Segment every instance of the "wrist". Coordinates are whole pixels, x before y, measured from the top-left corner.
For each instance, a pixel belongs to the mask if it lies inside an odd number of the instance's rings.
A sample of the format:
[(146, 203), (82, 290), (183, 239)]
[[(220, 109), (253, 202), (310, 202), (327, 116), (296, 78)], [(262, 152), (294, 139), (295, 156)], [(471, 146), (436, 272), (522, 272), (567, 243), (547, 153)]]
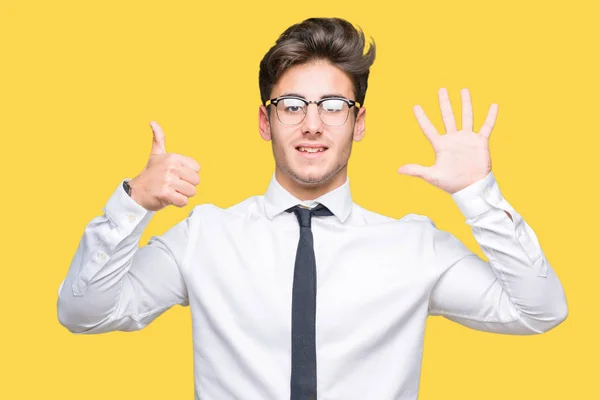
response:
[(142, 202), (139, 201), (141, 200), (139, 197), (141, 193), (141, 188), (138, 187), (138, 180), (137, 182), (135, 178), (132, 179), (127, 181), (127, 186), (129, 187), (129, 191), (128, 193), (131, 198), (137, 203), (143, 206)]

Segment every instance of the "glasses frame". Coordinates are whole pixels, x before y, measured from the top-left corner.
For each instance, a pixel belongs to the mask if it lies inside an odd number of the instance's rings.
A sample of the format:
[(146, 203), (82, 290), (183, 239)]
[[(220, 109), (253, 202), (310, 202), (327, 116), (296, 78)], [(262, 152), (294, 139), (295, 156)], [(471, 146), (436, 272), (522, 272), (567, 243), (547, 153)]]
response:
[[(268, 100), (263, 104), (267, 107), (271, 105), (274, 105), (276, 109), (276, 114), (279, 121), (284, 125), (288, 126), (292, 126), (297, 125), (303, 122), (306, 117), (309, 104), (313, 104), (317, 105), (319, 117), (322, 123), (328, 126), (342, 126), (347, 122), (348, 116), (352, 107), (356, 107), (360, 108), (360, 103), (343, 97), (328, 97), (318, 100), (314, 100), (310, 101), (304, 98), (295, 96), (282, 96)], [(285, 99), (292, 99), (299, 100), (305, 103), (306, 107), (304, 115), (300, 121), (296, 123), (292, 124), (287, 124), (282, 122), (279, 116), (277, 109), (277, 103)], [(321, 117), (321, 110), (320, 105), (327, 100), (340, 100), (345, 102), (348, 106), (348, 112), (344, 121), (344, 122), (338, 125), (332, 125), (325, 123)]]

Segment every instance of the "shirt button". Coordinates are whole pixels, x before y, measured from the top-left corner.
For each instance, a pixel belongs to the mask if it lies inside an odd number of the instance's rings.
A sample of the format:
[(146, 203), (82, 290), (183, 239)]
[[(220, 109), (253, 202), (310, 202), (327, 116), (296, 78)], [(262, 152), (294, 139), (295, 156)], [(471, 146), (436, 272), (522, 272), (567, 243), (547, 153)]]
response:
[(107, 254), (101, 251), (97, 253), (97, 258), (102, 261), (106, 260)]
[(136, 219), (136, 216), (132, 213), (127, 213), (127, 215), (129, 222), (133, 223)]
[(488, 187), (485, 187), (483, 192), (485, 197), (489, 196), (489, 193), (490, 191)]
[(523, 234), (523, 229), (524, 228), (520, 227), (518, 228), (517, 229), (517, 234), (520, 238)]

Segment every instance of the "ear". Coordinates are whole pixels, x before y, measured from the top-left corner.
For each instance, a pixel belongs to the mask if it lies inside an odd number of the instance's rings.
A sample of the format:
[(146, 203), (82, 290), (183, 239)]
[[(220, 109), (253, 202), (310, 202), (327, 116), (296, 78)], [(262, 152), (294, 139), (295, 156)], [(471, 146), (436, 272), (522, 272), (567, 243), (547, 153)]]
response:
[(361, 107), (359, 111), (354, 125), (353, 140), (359, 142), (364, 136), (365, 127), (366, 109), (365, 107)]
[(271, 134), (269, 118), (269, 111), (266, 106), (262, 105), (259, 108), (258, 118), (259, 126), (259, 131), (262, 138), (266, 141), (271, 140)]

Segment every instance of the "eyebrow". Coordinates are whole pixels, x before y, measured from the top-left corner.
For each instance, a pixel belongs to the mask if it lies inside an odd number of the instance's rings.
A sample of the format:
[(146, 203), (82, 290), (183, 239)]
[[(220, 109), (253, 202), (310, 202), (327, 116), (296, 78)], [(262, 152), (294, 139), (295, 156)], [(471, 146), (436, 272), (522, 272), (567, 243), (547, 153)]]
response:
[[(325, 94), (320, 97), (320, 99), (331, 98), (346, 98), (346, 97), (340, 94)], [(302, 98), (302, 99), (306, 99), (306, 97), (300, 94), (291, 92), (289, 93), (285, 93), (279, 96), (279, 97), (290, 96)]]

